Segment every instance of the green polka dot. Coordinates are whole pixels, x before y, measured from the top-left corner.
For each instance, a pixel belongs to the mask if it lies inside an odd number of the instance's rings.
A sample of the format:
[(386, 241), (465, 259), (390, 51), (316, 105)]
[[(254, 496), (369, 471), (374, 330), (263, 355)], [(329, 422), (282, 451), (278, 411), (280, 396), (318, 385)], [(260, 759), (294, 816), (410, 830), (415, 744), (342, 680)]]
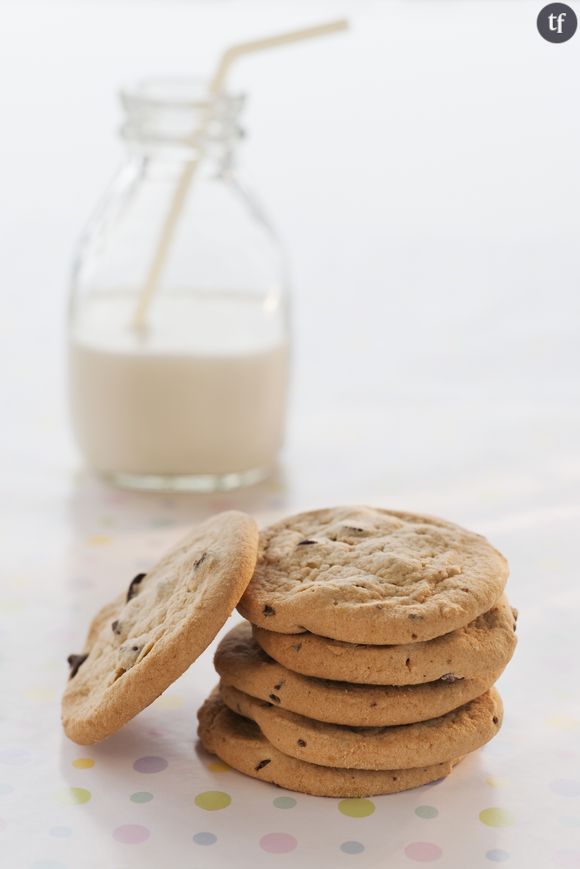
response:
[(373, 814), (375, 810), (375, 806), (373, 802), (367, 799), (362, 799), (355, 798), (351, 799), (344, 799), (339, 802), (338, 808), (341, 813), (349, 817), (359, 818), (369, 816)]
[(293, 808), (297, 802), (294, 798), (285, 796), (273, 798), (273, 805), (278, 808), (282, 809), (286, 809)]
[(82, 804), (88, 802), (91, 798), (91, 794), (89, 790), (77, 787), (69, 787), (60, 792), (60, 799), (63, 804), (70, 805)]
[(512, 825), (515, 821), (514, 815), (506, 809), (494, 807), (483, 809), (479, 814), (479, 818), (481, 822), (490, 827), (504, 827)]
[(231, 802), (231, 798), (229, 794), (221, 791), (208, 791), (198, 794), (195, 798), (195, 804), (200, 808), (210, 811), (214, 811), (223, 809), (229, 806)]
[(130, 795), (130, 800), (135, 803), (146, 803), (151, 801), (154, 797), (152, 793), (148, 792), (136, 792)]
[(439, 813), (435, 807), (427, 805), (422, 805), (415, 808), (415, 813), (418, 817), (426, 819), (431, 819), (437, 817)]

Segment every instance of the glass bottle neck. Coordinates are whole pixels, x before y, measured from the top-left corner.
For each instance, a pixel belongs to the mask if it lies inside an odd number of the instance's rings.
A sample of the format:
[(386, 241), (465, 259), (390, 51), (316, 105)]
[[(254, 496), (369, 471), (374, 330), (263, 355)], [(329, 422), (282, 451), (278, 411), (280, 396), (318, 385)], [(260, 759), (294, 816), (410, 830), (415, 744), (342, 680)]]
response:
[(205, 83), (188, 79), (161, 79), (142, 82), (133, 88), (124, 90), (120, 96), (126, 115), (120, 131), (130, 150), (148, 159), (156, 158), (181, 162), (200, 162), (207, 166), (216, 164), (222, 169), (231, 167), (236, 146), (242, 136), (239, 120), (244, 99), (241, 95), (221, 94), (210, 98)]

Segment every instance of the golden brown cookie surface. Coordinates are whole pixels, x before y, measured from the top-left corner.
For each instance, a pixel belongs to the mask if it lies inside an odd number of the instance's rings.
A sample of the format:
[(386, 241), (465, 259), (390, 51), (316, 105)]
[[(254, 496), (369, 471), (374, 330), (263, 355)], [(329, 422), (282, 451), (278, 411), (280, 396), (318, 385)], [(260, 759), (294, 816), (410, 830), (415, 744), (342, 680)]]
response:
[(242, 513), (232, 511), (217, 515), (197, 527), (146, 574), (140, 574), (132, 581), (127, 592), (103, 608), (92, 621), (83, 654), (70, 657), (71, 671), (62, 702), (62, 717), (65, 731), (70, 738), (83, 745), (98, 742), (114, 732), (158, 697), (207, 647), (232, 611), (250, 580), (255, 565), (258, 535), (254, 520)]
[(440, 717), (418, 723), (387, 727), (359, 728), (323, 723), (288, 711), (245, 694), (221, 681), (220, 697), (231, 710), (254, 721), (270, 743), (283, 753), (317, 765), (344, 768), (369, 769), (403, 769), (440, 763), (466, 754), (480, 747), (493, 738), (501, 727), (503, 710), (501, 700), (496, 690), (492, 689), (469, 703)]
[(350, 643), (397, 644), (425, 641), (462, 627), (491, 608), (501, 595), (509, 572), (506, 560), (484, 537), (438, 518), (365, 507), (344, 507), (308, 512), (285, 519), (262, 531), (256, 571), (237, 608), (248, 620), (268, 630), (281, 633), (299, 633), (305, 631)]
[(515, 613), (504, 596), (492, 608), (468, 624), (449, 633), (428, 641), (386, 646), (347, 643), (318, 636), (309, 632), (295, 635), (277, 633), (254, 626), (254, 638), (268, 655), (289, 669), (308, 676), (364, 684), (393, 685), (411, 685), (434, 681), (443, 677), (480, 678), (492, 671), (501, 671), (511, 659), (517, 642), (515, 632), (516, 622)]
[(446, 679), (418, 685), (400, 686), (360, 685), (314, 678), (294, 673), (268, 657), (253, 639), (251, 626), (247, 621), (235, 626), (222, 640), (215, 654), (214, 665), (223, 682), (255, 698), (270, 702), (277, 707), (324, 722), (361, 727), (371, 727), (412, 723), (438, 717), (478, 697), (491, 687), (499, 677), (500, 672), (489, 672), (484, 676), (467, 679)]
[(313, 795), (338, 798), (361, 797), (394, 793), (420, 786), (445, 777), (459, 760), (459, 758), (427, 767), (401, 770), (364, 770), (322, 767), (285, 755), (268, 742), (254, 722), (240, 716), (229, 710), (220, 699), (215, 690), (198, 712), (200, 740), (206, 749), (243, 774), (291, 790)]

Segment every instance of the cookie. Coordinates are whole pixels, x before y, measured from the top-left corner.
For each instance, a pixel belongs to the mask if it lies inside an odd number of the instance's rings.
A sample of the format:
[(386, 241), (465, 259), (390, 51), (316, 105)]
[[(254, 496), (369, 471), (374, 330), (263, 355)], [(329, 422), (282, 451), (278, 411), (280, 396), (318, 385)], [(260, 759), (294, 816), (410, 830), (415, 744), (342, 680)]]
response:
[(492, 607), (502, 593), (508, 574), (507, 560), (481, 536), (437, 518), (366, 507), (342, 507), (299, 514), (272, 525), (261, 534), (259, 555), (254, 576), (239, 604), (239, 612), (250, 621), (269, 630), (282, 633), (310, 632), (350, 643), (397, 644), (428, 640), (461, 627)]
[(270, 702), (279, 707), (319, 721), (354, 726), (370, 727), (413, 723), (438, 717), (478, 697), (491, 687), (499, 677), (500, 671), (471, 679), (446, 679), (414, 686), (390, 686), (358, 685), (309, 677), (294, 673), (271, 659), (253, 640), (251, 625), (246, 621), (234, 627), (222, 640), (215, 653), (214, 664), (223, 682), (255, 698)]
[(374, 795), (394, 793), (423, 785), (447, 776), (460, 758), (424, 767), (399, 770), (365, 770), (322, 767), (284, 754), (269, 743), (255, 723), (230, 711), (220, 699), (215, 690), (198, 712), (200, 739), (205, 748), (235, 769), (247, 775), (290, 790), (318, 796), (341, 798), (369, 797)]
[(308, 632), (297, 635), (281, 634), (254, 627), (254, 638), (267, 654), (288, 669), (309, 676), (356, 683), (382, 685), (414, 685), (452, 676), (470, 679), (482, 678), (491, 671), (501, 672), (511, 658), (517, 642), (515, 633), (517, 613), (509, 605), (504, 595), (491, 609), (463, 627), (430, 641), (384, 646), (346, 643), (318, 636)]
[(316, 511), (289, 518), (272, 526), (261, 535), (260, 553), (254, 577), (239, 605), (239, 611), (251, 621), (273, 631), (291, 633), (307, 631), (345, 641), (384, 644), (414, 642), (433, 638), (463, 625), (491, 607), (500, 595), (507, 577), (507, 562), (484, 538), (439, 519), (375, 509), (354, 507)]
[(256, 561), (258, 534), (254, 520), (242, 513), (232, 511), (220, 514), (197, 527), (147, 574), (140, 574), (131, 581), (127, 592), (103, 608), (91, 624), (83, 654), (69, 656), (70, 676), (62, 701), (62, 719), (66, 734), (78, 744), (92, 744), (110, 735), (157, 698), (207, 647), (232, 611), (250, 580)]
[(466, 754), (484, 745), (498, 732), (502, 721), (502, 702), (496, 690), (492, 689), (469, 703), (440, 717), (419, 723), (388, 727), (356, 728), (319, 722), (256, 699), (220, 681), (220, 697), (231, 710), (255, 721), (268, 741), (284, 754), (322, 766), (362, 769), (403, 769), (440, 763)]

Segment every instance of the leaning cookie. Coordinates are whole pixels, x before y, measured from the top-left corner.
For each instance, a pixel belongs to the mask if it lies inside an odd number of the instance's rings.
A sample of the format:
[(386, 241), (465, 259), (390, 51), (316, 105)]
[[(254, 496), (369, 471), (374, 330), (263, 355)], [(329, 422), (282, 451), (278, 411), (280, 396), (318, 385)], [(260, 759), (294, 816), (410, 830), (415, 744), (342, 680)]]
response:
[(438, 518), (365, 507), (344, 507), (299, 514), (272, 525), (260, 534), (260, 551), (254, 576), (237, 608), (252, 623), (271, 631), (290, 634), (306, 631), (350, 643), (397, 644), (429, 640), (463, 626), (491, 608), (502, 594), (508, 575), (507, 561), (484, 537)]
[(284, 754), (322, 766), (363, 769), (403, 769), (440, 763), (476, 750), (494, 737), (501, 727), (503, 711), (501, 700), (496, 690), (492, 689), (469, 703), (440, 717), (417, 723), (391, 727), (357, 728), (319, 722), (256, 699), (220, 681), (220, 697), (231, 710), (254, 721), (269, 742)]
[(198, 712), (199, 724), (199, 737), (206, 750), (212, 753), (241, 773), (290, 790), (317, 796), (340, 798), (359, 798), (382, 794), (390, 794), (427, 784), (447, 776), (460, 758), (425, 767), (400, 770), (366, 770), (322, 767), (284, 754), (269, 743), (255, 723), (234, 713), (225, 706), (215, 690)]
[(91, 625), (84, 652), (69, 657), (70, 677), (62, 701), (62, 718), (65, 731), (72, 740), (81, 744), (95, 743), (110, 735), (157, 698), (173, 681), (179, 677), (210, 643), (235, 606), (251, 578), (256, 559), (258, 534), (254, 520), (242, 513), (232, 511), (218, 515), (197, 527), (147, 574), (140, 574), (133, 579), (126, 594), (102, 609)]
[(411, 685), (451, 678), (476, 679), (504, 669), (513, 655), (517, 642), (515, 633), (517, 613), (503, 596), (492, 608), (468, 624), (440, 637), (427, 641), (396, 645), (352, 644), (321, 637), (309, 632), (294, 635), (277, 633), (254, 626), (254, 638), (264, 651), (272, 658), (289, 669), (308, 676), (354, 683), (382, 685)]
[(253, 638), (251, 625), (246, 621), (232, 628), (220, 643), (214, 658), (214, 665), (223, 682), (253, 697), (318, 721), (361, 727), (371, 727), (414, 723), (438, 717), (480, 696), (496, 682), (502, 672), (489, 672), (484, 676), (467, 679), (450, 677), (425, 684), (406, 686), (359, 685), (308, 677), (295, 673), (272, 660), (257, 644)]

